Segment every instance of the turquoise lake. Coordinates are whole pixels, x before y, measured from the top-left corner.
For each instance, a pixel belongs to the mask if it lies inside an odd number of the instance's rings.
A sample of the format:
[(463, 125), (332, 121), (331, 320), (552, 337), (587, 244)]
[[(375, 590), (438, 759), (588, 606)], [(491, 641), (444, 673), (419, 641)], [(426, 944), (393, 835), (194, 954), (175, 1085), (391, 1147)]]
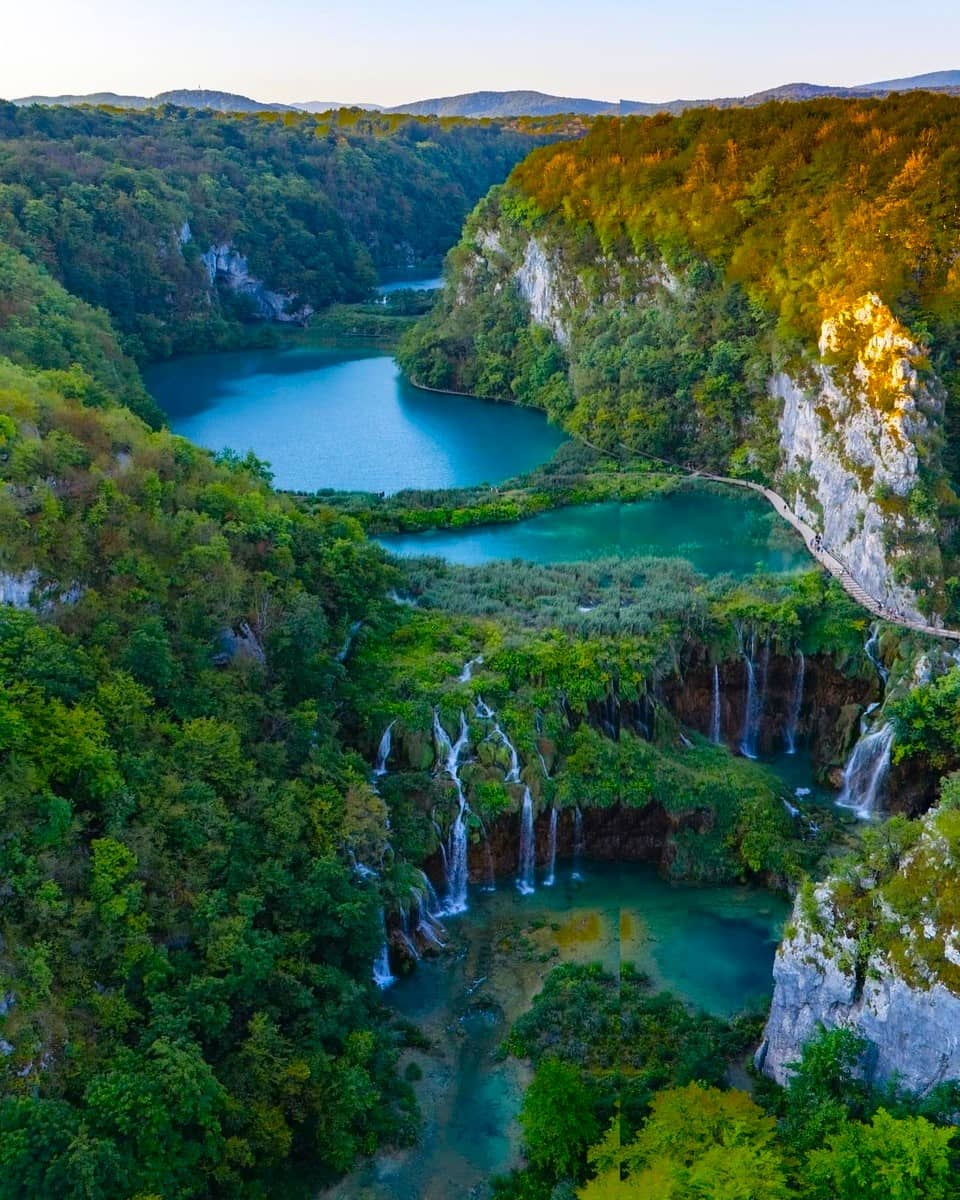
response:
[(473, 398), (418, 391), (403, 378), (395, 360), (378, 347), (353, 345), (321, 348), (251, 351), (186, 357), (155, 365), (145, 372), (146, 385), (169, 419), (174, 431), (211, 450), (251, 451), (271, 464), (276, 487), (311, 492), (326, 488), (392, 493), (408, 488), (438, 489), (500, 482), (530, 470), (549, 459), (566, 437), (537, 411)]

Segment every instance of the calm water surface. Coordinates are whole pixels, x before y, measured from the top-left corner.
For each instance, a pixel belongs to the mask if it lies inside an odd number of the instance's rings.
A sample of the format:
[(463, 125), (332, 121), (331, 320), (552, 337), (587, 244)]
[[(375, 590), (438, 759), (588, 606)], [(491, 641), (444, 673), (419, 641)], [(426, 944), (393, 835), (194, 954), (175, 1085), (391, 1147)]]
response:
[(529, 1069), (515, 1060), (496, 1061), (495, 1052), (515, 1018), (525, 1011), (551, 968), (561, 962), (601, 962), (614, 973), (627, 960), (649, 974), (656, 984), (715, 1014), (728, 1017), (769, 994), (774, 951), (788, 910), (784, 902), (761, 889), (670, 886), (648, 866), (637, 864), (610, 865), (587, 863), (582, 882), (572, 881), (569, 864), (558, 864), (556, 885), (522, 897), (509, 879), (501, 881), (495, 894), (472, 893), (470, 912), (447, 921), (452, 949), (441, 959), (426, 961), (384, 995), (389, 1006), (420, 1025), (431, 1039), (431, 1051), (413, 1055), (424, 1074), (417, 1090), (425, 1121), (422, 1144), (410, 1152), (382, 1155), (332, 1193), (339, 1200), (446, 1200), (453, 1197), (486, 1196), (485, 1181), (514, 1164), (520, 1144), (516, 1120)]
[(346, 347), (254, 351), (185, 357), (154, 366), (144, 373), (148, 388), (167, 415), (174, 431), (209, 449), (250, 450), (271, 463), (277, 487), (311, 492), (322, 488), (393, 492), (408, 488), (446, 488), (498, 482), (527, 471), (550, 458), (565, 436), (533, 410), (471, 398), (421, 392), (404, 380), (395, 361), (380, 348), (354, 345)]
[(750, 575), (758, 566), (767, 571), (790, 571), (811, 565), (802, 542), (762, 499), (740, 494), (727, 496), (705, 489), (692, 488), (661, 497), (624, 504), (608, 502), (556, 509), (513, 524), (484, 526), (465, 530), (436, 530), (380, 538), (384, 546), (400, 556), (437, 555), (464, 566), (515, 558), (542, 563), (580, 561), (604, 557), (651, 556), (682, 557), (704, 574)]

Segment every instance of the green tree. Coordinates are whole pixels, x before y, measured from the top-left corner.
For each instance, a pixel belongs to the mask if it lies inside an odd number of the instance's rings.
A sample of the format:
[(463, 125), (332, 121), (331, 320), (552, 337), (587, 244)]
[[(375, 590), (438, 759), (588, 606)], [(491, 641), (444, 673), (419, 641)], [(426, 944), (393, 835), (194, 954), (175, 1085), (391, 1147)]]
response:
[(576, 1067), (554, 1058), (547, 1058), (540, 1063), (533, 1081), (525, 1094), (520, 1117), (526, 1156), (535, 1170), (554, 1180), (580, 1176), (584, 1167), (586, 1150), (600, 1132), (594, 1112), (594, 1095)]
[(953, 1193), (950, 1147), (956, 1130), (939, 1128), (921, 1117), (895, 1118), (881, 1108), (868, 1126), (850, 1123), (831, 1135), (825, 1147), (811, 1152), (806, 1161), (803, 1195), (811, 1200), (943, 1200)]

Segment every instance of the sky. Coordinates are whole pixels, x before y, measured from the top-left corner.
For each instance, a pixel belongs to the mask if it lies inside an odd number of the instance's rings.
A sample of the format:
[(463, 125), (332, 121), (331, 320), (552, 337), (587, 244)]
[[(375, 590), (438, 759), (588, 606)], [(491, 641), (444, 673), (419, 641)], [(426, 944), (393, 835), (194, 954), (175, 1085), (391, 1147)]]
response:
[(40, 0), (9, 5), (0, 30), (0, 97), (100, 91), (147, 95), (174, 88), (201, 86), (284, 103), (320, 100), (398, 104), (417, 99), (480, 90), (534, 89), (555, 94), (606, 99), (660, 100), (745, 94), (783, 83), (800, 81), (847, 85), (960, 67), (960, 4), (950, 0), (750, 0), (655, 2), (644, 0), (376, 0), (142, 0)]

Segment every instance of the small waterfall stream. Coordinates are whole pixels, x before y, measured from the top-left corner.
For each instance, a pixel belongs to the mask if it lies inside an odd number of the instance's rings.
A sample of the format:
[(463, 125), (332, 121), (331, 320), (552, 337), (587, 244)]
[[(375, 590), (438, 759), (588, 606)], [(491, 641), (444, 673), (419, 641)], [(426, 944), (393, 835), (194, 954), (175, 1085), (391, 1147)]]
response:
[(585, 850), (585, 842), (583, 828), (583, 819), (582, 812), (579, 806), (575, 806), (574, 813), (573, 865), (571, 878), (575, 880), (582, 880), (582, 860)]
[(373, 980), (376, 986), (382, 990), (390, 987), (396, 981), (390, 969), (389, 953), (385, 917), (382, 907), (380, 913), (380, 922), (382, 938), (381, 946), (373, 965)]
[(864, 652), (875, 668), (882, 682), (886, 684), (889, 677), (889, 673), (880, 656), (879, 645), (879, 624), (875, 623), (870, 627), (870, 633), (864, 647)]
[(718, 746), (721, 742), (721, 699), (719, 669), (719, 665), (715, 664), (713, 670), (712, 708), (711, 712), (710, 735), (710, 741)]
[(492, 736), (498, 737), (508, 752), (510, 760), (510, 767), (505, 777), (505, 783), (520, 783), (520, 771), (518, 755), (513, 744), (497, 722), (494, 727)]
[(471, 681), (474, 667), (483, 666), (484, 659), (482, 655), (467, 661), (458, 677), (458, 682), (463, 683)]
[(344, 663), (350, 651), (354, 640), (362, 625), (362, 621), (355, 621), (350, 626), (343, 644), (341, 648), (337, 653), (335, 657), (337, 662)]
[(804, 692), (805, 670), (805, 657), (802, 651), (798, 651), (793, 693), (785, 732), (786, 744), (786, 754), (791, 755), (796, 754), (797, 736)]
[(460, 758), (468, 742), (469, 728), (464, 713), (460, 712), (460, 726), (456, 742), (452, 744), (439, 719), (439, 711), (434, 709), (434, 734), (438, 755), (442, 758), (446, 772), (456, 787), (458, 802), (458, 811), (450, 831), (445, 859), (445, 866), (447, 877), (447, 897), (444, 910), (449, 916), (467, 911), (468, 855), (468, 835), (467, 818), (469, 810), (459, 774)]
[(534, 875), (535, 871), (535, 838), (532, 796), (529, 787), (524, 787), (520, 825), (520, 839), (517, 886), (521, 894), (528, 895), (535, 891)]
[(748, 647), (740, 633), (741, 650), (746, 668), (747, 683), (742, 734), (739, 748), (742, 755), (751, 759), (757, 759), (762, 715), (764, 707), (770, 654), (770, 645), (769, 638), (765, 640), (763, 652), (758, 666), (756, 658), (756, 634), (752, 633)]
[(379, 744), (376, 764), (374, 770), (374, 776), (378, 778), (387, 774), (387, 764), (392, 748), (392, 729), (396, 723), (395, 720), (388, 724), (382, 736)]
[(543, 882), (544, 887), (553, 887), (555, 880), (555, 872), (557, 845), (558, 819), (558, 811), (555, 807), (551, 807), (548, 841), (548, 859), (547, 872)]
[(839, 806), (851, 809), (863, 820), (877, 815), (880, 810), (880, 794), (891, 765), (891, 753), (895, 732), (892, 724), (884, 722), (875, 729), (868, 732), (864, 731), (856, 744), (844, 769), (842, 791), (836, 802)]

